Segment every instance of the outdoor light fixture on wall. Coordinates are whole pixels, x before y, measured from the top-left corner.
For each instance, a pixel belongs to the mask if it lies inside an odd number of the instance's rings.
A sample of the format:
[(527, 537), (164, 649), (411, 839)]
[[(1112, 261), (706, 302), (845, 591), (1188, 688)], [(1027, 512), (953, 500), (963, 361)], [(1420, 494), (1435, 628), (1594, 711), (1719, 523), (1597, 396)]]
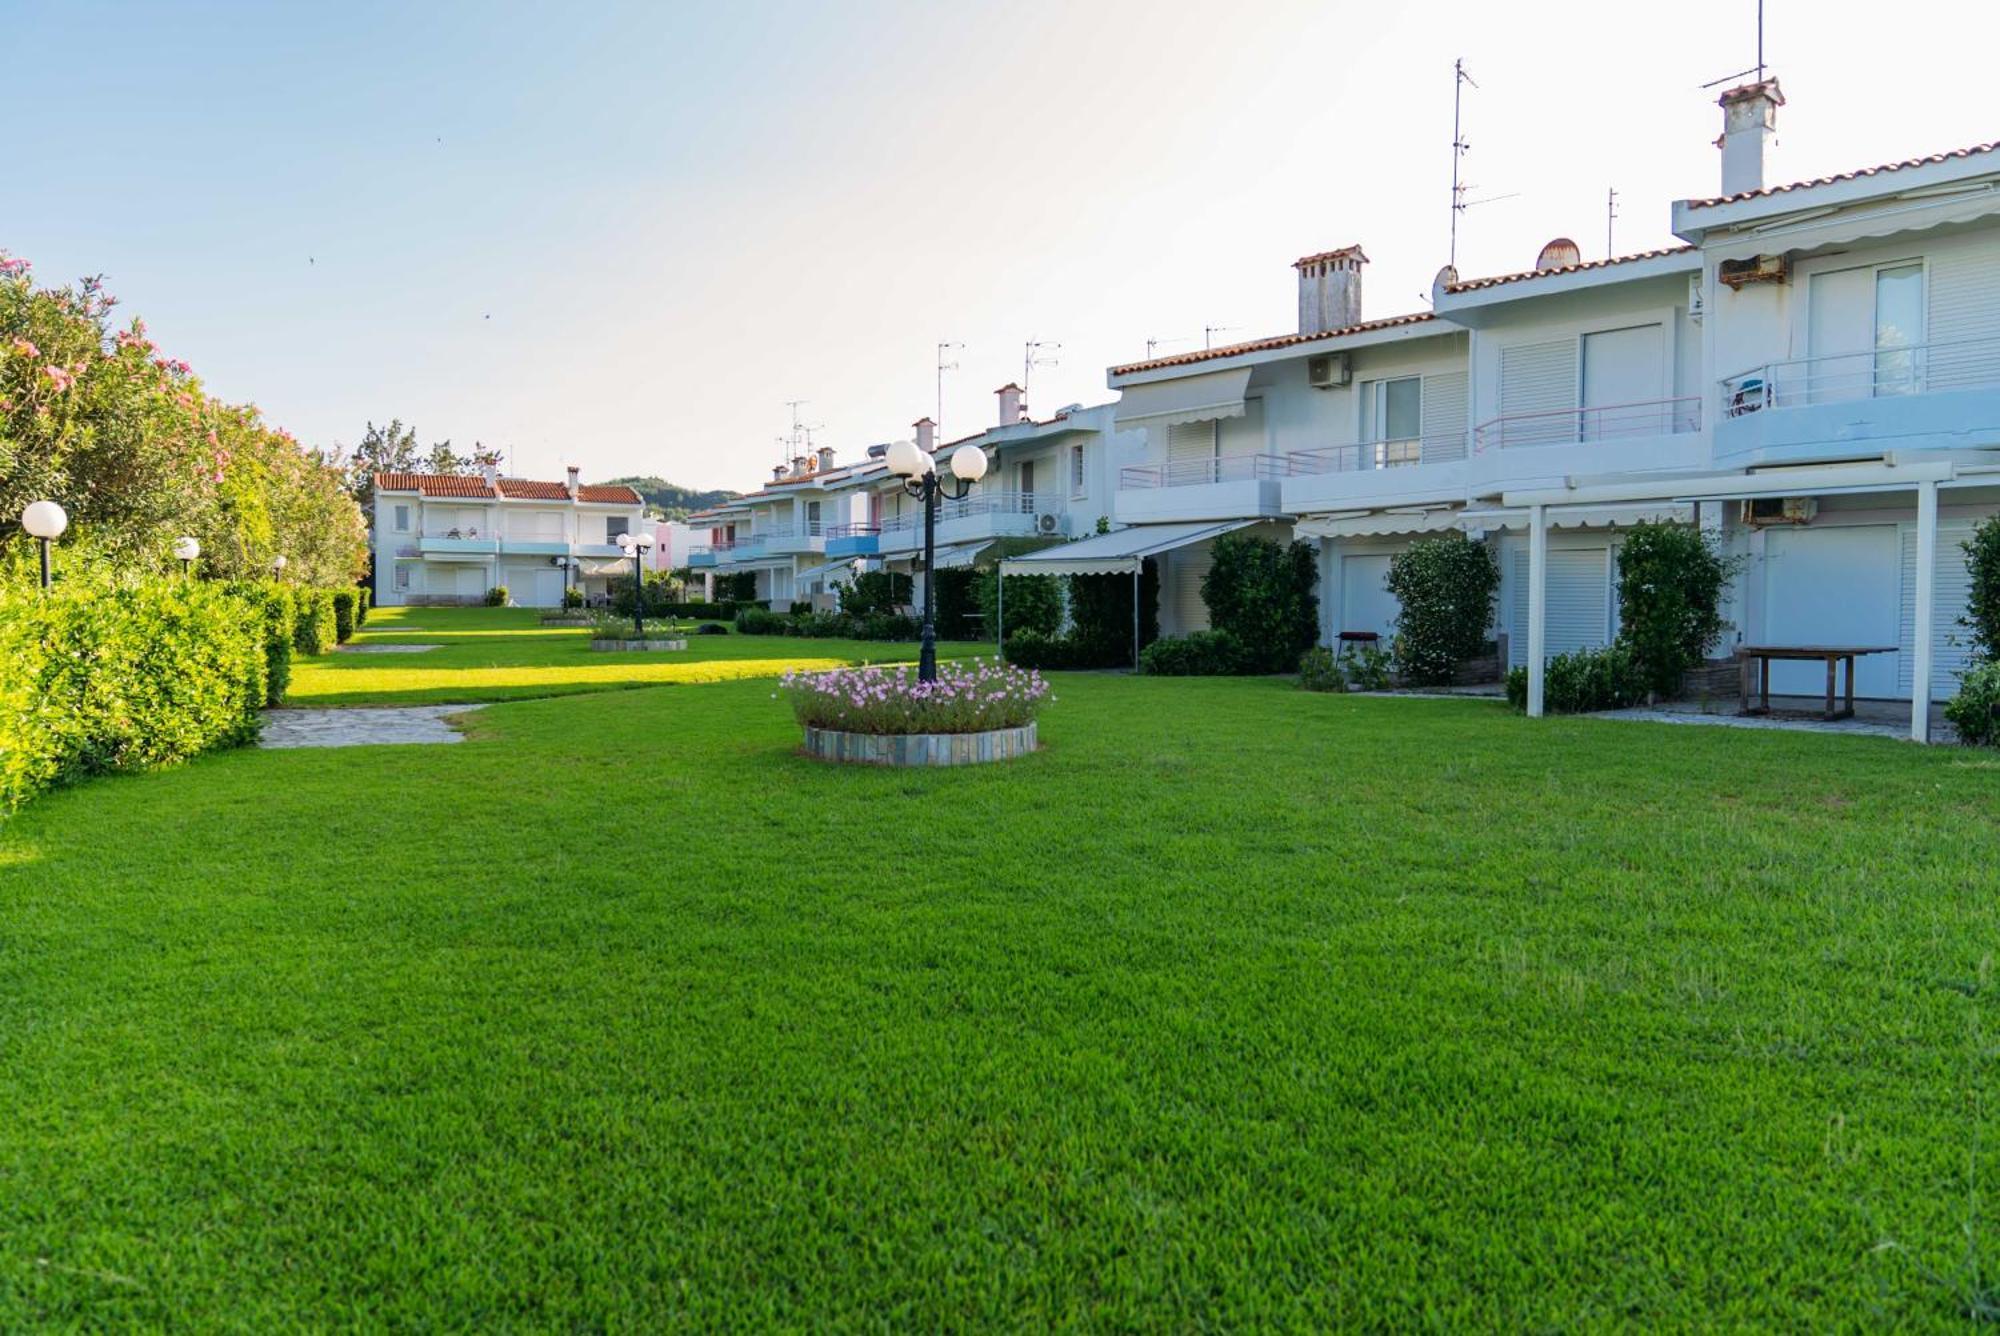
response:
[(24, 510), (21, 517), (22, 526), (28, 534), (38, 540), (40, 552), (40, 575), (42, 588), (48, 589), (52, 582), (50, 544), (66, 530), (69, 518), (63, 507), (50, 499), (30, 503)]
[(934, 459), (911, 441), (897, 441), (886, 447), (885, 462), (890, 473), (901, 479), (906, 493), (924, 504), (924, 586), (919, 673), (920, 681), (936, 681), (937, 673), (935, 642), (935, 526), (937, 509), (941, 498), (963, 500), (988, 469), (986, 454), (974, 444), (963, 445), (950, 456), (949, 466), (954, 479), (949, 494), (936, 469)]

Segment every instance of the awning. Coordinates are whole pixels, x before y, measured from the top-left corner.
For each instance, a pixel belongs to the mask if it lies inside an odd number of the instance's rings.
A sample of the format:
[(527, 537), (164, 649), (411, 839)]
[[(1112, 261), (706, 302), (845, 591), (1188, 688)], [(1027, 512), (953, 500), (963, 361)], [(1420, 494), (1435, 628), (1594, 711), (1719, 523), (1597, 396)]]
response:
[(1466, 512), (1461, 508), (1452, 507), (1416, 511), (1388, 510), (1363, 513), (1305, 517), (1294, 526), (1298, 536), (1332, 539), (1432, 533), (1465, 527), (1461, 521)]
[(1252, 369), (1240, 368), (1124, 387), (1114, 413), (1117, 426), (1156, 426), (1242, 416), (1246, 413), (1244, 398)]
[(935, 550), (935, 569), (971, 568), (979, 554), (991, 545), (991, 540), (965, 543), (940, 547)]
[[(1303, 518), (1294, 526), (1297, 535), (1330, 539), (1431, 534), (1452, 530), (1471, 533), (1527, 529), (1530, 513), (1524, 508), (1436, 508), (1422, 511), (1379, 511), (1356, 515), (1337, 515)], [(1622, 527), (1645, 522), (1692, 523), (1692, 506), (1671, 501), (1629, 505), (1549, 506), (1547, 516), (1549, 528), (1599, 528)]]
[(613, 577), (630, 574), (631, 562), (623, 558), (614, 558), (609, 560), (596, 561), (585, 559), (579, 561), (578, 573), (582, 578), (605, 577)]
[(822, 577), (832, 573), (853, 574), (857, 562), (851, 558), (826, 563), (797, 572), (795, 579), (803, 581)]
[(1263, 521), (1256, 519), (1139, 525), (1004, 559), (1000, 564), (1001, 574), (1030, 575), (1081, 575), (1130, 574), (1141, 570), (1144, 559), (1172, 550), (1201, 542)]

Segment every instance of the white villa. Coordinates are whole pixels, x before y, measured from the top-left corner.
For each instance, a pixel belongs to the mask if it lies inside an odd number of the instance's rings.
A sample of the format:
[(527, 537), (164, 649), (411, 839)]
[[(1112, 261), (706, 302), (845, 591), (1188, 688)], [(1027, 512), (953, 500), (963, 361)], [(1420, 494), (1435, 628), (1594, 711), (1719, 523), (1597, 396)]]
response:
[(379, 606), (481, 603), (491, 588), (505, 586), (512, 601), (523, 606), (559, 607), (568, 585), (602, 596), (611, 577), (631, 574), (631, 562), (616, 544), (619, 535), (637, 530), (642, 521), (643, 499), (631, 487), (580, 485), (578, 469), (570, 468), (565, 483), (503, 477), (490, 468), (481, 474), (376, 473), (372, 542), (374, 558), (374, 602)]

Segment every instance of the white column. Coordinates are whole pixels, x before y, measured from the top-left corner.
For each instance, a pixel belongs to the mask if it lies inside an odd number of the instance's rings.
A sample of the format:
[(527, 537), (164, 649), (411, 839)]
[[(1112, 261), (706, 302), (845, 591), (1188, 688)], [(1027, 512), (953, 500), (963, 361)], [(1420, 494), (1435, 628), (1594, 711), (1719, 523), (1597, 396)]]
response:
[(1913, 674), (1911, 712), (1911, 737), (1921, 743), (1929, 742), (1929, 720), (1933, 655), (1938, 496), (1936, 482), (1928, 480), (1919, 484), (1917, 495), (1917, 542), (1915, 560)]
[(1530, 717), (1542, 717), (1544, 710), (1547, 534), (1546, 509), (1542, 504), (1530, 507), (1529, 558), (1529, 615), (1527, 657), (1528, 683), (1527, 712)]

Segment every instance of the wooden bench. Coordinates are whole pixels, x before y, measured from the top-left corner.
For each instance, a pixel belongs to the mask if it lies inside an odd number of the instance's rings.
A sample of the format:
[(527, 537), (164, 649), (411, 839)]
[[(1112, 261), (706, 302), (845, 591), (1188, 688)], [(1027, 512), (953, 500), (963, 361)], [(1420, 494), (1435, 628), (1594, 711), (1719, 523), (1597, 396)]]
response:
[[(1855, 660), (1858, 656), (1899, 652), (1896, 646), (1745, 645), (1736, 647), (1735, 653), (1741, 664), (1740, 687), (1740, 715), (1765, 715), (1770, 713), (1770, 666), (1773, 661), (1824, 661), (1826, 670), (1825, 721), (1833, 721), (1853, 717)], [(1845, 666), (1844, 703), (1836, 705), (1836, 668), (1843, 662)], [(1752, 696), (1758, 697), (1759, 704), (1752, 706)]]

